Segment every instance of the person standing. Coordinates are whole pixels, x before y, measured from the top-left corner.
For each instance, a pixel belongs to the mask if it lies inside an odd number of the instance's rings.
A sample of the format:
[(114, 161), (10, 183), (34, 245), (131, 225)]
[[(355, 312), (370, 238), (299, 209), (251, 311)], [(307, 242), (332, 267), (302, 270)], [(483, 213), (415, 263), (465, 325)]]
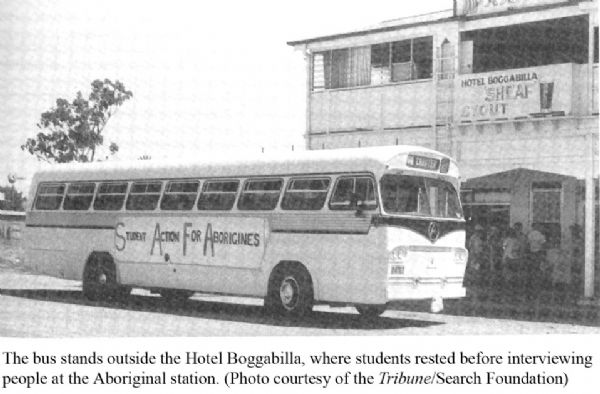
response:
[(529, 253), (527, 267), (527, 277), (529, 278), (529, 282), (534, 289), (544, 288), (550, 285), (550, 273), (545, 270), (544, 267), (546, 258), (545, 249), (546, 238), (541, 231), (538, 224), (534, 223), (532, 226), (532, 230), (528, 233), (527, 237), (529, 248)]
[(504, 285), (504, 289), (512, 294), (516, 290), (520, 284), (520, 279), (519, 279), (521, 268), (521, 245), (514, 228), (510, 228), (508, 231), (503, 243), (502, 269)]
[(469, 239), (467, 247), (469, 253), (469, 257), (466, 269), (464, 282), (468, 290), (477, 287), (481, 286), (481, 272), (485, 257), (484, 238), (484, 228), (478, 224), (474, 228), (474, 232)]
[(487, 244), (487, 258), (489, 269), (488, 271), (489, 283), (495, 287), (499, 286), (502, 281), (502, 258), (503, 252), (502, 241), (502, 235), (500, 229), (495, 225), (491, 225), (486, 238)]

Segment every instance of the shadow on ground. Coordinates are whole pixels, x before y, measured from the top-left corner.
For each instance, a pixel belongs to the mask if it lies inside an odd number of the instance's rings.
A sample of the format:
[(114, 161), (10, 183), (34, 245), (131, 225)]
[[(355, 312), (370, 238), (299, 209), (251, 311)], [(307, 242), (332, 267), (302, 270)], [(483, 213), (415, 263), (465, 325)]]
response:
[(34, 290), (0, 289), (0, 295), (71, 304), (134, 311), (138, 311), (168, 314), (172, 315), (244, 323), (284, 327), (336, 329), (352, 329), (367, 330), (398, 329), (416, 327), (426, 327), (445, 324), (441, 322), (410, 319), (380, 317), (369, 319), (356, 314), (317, 311), (308, 316), (297, 318), (285, 318), (268, 314), (262, 306), (237, 304), (190, 299), (177, 304), (170, 303), (161, 297), (132, 295), (123, 301), (107, 301), (97, 302), (86, 300), (80, 291), (70, 290)]
[[(582, 325), (596, 327), (600, 327), (600, 308), (592, 305), (584, 306), (577, 304), (577, 300), (560, 298), (549, 295), (537, 297), (528, 297), (517, 294), (503, 295), (493, 295), (481, 297), (471, 297), (460, 299), (445, 300), (443, 314), (457, 316), (489, 318), (494, 319), (506, 319), (523, 321)], [(429, 312), (429, 303), (421, 301), (414, 302), (395, 302), (390, 305), (389, 309), (419, 312)]]

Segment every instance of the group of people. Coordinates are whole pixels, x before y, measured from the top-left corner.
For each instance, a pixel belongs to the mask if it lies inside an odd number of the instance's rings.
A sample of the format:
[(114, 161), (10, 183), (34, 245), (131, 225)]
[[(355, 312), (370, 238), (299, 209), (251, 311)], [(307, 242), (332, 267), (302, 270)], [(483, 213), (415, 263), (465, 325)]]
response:
[(548, 285), (551, 280), (551, 275), (545, 262), (546, 258), (546, 238), (535, 223), (530, 233), (524, 234), (522, 223), (517, 222), (510, 228), (503, 230), (494, 225), (490, 226), (487, 231), (479, 224), (475, 225), (473, 234), (469, 238), (467, 244), (469, 255), (464, 281), (466, 289), (481, 288), (496, 288), (500, 287), (508, 291), (533, 290)]

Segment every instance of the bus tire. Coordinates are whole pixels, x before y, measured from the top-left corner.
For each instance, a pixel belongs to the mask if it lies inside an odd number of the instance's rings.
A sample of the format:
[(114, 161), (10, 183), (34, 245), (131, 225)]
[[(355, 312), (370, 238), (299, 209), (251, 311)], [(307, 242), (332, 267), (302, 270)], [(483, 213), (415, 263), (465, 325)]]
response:
[(117, 280), (116, 269), (115, 265), (110, 255), (103, 253), (95, 253), (90, 256), (84, 270), (82, 287), (83, 295), (88, 299), (92, 301), (98, 301), (112, 299), (123, 299), (127, 297), (131, 291), (131, 288), (124, 286), (120, 286)]
[(385, 304), (381, 304), (383, 305), (355, 305), (356, 310), (358, 311), (360, 315), (366, 318), (373, 318), (377, 317), (381, 315), (386, 311), (387, 305)]
[(269, 312), (279, 315), (288, 316), (301, 316), (309, 314), (312, 310), (314, 302), (314, 291), (311, 277), (307, 270), (299, 263), (292, 263), (277, 267), (273, 272), (269, 281), (267, 296), (265, 300), (265, 306)]

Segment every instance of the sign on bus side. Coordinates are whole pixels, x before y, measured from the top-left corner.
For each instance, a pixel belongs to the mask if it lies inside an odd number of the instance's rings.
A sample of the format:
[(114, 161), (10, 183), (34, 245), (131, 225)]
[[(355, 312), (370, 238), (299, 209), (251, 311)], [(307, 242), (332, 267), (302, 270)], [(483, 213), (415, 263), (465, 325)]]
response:
[(220, 265), (242, 267), (254, 267), (260, 264), (264, 253), (266, 220), (251, 218), (221, 218), (203, 217), (199, 218), (179, 217), (152, 217), (148, 218), (122, 217), (116, 223), (114, 233), (114, 253), (119, 260), (126, 262)]

